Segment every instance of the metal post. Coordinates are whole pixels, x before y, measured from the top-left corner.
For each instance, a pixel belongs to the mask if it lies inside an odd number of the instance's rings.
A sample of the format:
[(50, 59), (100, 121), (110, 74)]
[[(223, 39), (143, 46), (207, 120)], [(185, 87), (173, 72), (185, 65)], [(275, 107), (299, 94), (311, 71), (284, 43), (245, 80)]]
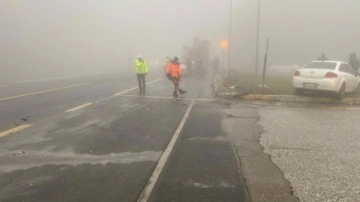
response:
[(265, 55), (264, 59), (263, 74), (263, 80), (262, 84), (263, 88), (263, 92), (264, 92), (265, 86), (265, 81), (266, 71), (267, 63), (268, 55), (269, 43), (269, 39), (267, 39), (267, 42)]
[(255, 62), (255, 76), (259, 75), (258, 74), (258, 61), (259, 49), (259, 45), (260, 29), (260, 18), (261, 14), (260, 16), (261, 8), (261, 0), (258, 0), (258, 6), (257, 23), (257, 30), (256, 41), (256, 45)]
[(232, 10), (233, 4), (232, 0), (230, 0), (230, 4), (229, 21), (229, 31), (228, 36), (229, 34), (228, 42), (229, 40), (228, 47), (228, 63), (226, 73), (226, 79), (228, 76), (228, 71), (230, 70), (231, 58), (231, 47), (232, 43), (231, 39), (232, 25)]
[(227, 76), (227, 72), (225, 68), (225, 49), (223, 49), (223, 53), (222, 62), (222, 67), (225, 72), (225, 76)]

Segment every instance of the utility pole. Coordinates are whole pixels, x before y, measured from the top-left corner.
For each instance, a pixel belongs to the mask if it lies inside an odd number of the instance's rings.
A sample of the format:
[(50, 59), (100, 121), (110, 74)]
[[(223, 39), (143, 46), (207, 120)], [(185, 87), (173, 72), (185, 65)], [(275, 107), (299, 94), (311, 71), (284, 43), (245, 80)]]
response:
[(224, 77), (227, 78), (228, 69), (229, 68), (225, 67), (225, 50), (227, 49), (229, 53), (229, 41), (224, 39), (224, 41), (223, 39), (220, 43), (220, 46), (223, 52), (222, 53), (222, 65), (223, 69), (225, 72), (225, 73)]
[(259, 45), (260, 29), (260, 18), (261, 14), (260, 16), (261, 10), (261, 0), (258, 0), (258, 5), (257, 22), (257, 30), (256, 41), (256, 45), (255, 62), (255, 76), (259, 75), (258, 74), (258, 63), (259, 49)]
[(222, 68), (225, 69), (225, 77), (227, 77), (227, 70), (225, 68), (225, 49), (223, 49), (222, 52), (223, 52), (222, 55)]

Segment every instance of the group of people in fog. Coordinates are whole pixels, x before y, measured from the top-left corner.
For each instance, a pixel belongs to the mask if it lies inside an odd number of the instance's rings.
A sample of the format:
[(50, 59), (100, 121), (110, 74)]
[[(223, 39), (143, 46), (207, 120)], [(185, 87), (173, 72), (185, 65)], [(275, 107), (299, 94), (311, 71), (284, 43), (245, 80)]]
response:
[[(182, 76), (182, 71), (180, 62), (178, 57), (174, 57), (173, 60), (169, 60), (166, 65), (166, 75), (168, 79), (172, 82), (174, 86), (173, 95), (174, 98), (178, 98), (180, 93), (180, 95), (187, 93), (186, 92), (186, 91), (181, 88), (180, 87), (180, 83)], [(139, 93), (141, 94), (145, 94), (146, 90), (146, 80), (145, 78), (149, 70), (148, 66), (144, 59), (140, 54), (137, 59), (135, 61), (135, 69), (137, 76), (139, 88)]]

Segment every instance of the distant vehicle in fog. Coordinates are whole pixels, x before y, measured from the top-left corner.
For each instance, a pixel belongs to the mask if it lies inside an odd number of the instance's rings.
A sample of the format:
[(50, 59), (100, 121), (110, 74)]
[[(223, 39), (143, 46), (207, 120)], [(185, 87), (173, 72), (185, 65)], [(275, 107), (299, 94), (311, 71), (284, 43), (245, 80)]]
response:
[(336, 93), (336, 97), (340, 99), (344, 97), (345, 93), (356, 92), (359, 82), (358, 73), (348, 64), (344, 62), (340, 61), (314, 61), (309, 63), (302, 68), (295, 71), (293, 78), (293, 85), (295, 89), (295, 94), (301, 94), (305, 91), (311, 90), (312, 91), (324, 91)]

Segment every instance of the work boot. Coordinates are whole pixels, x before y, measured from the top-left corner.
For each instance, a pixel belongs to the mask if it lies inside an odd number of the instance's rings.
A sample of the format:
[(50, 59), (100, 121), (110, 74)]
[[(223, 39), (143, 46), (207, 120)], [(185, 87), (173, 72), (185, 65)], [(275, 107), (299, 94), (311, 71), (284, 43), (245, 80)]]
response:
[(185, 94), (187, 92), (184, 90), (180, 89), (179, 91), (181, 95)]
[(173, 91), (173, 96), (174, 98), (178, 98), (179, 97), (176, 91), (174, 93)]

